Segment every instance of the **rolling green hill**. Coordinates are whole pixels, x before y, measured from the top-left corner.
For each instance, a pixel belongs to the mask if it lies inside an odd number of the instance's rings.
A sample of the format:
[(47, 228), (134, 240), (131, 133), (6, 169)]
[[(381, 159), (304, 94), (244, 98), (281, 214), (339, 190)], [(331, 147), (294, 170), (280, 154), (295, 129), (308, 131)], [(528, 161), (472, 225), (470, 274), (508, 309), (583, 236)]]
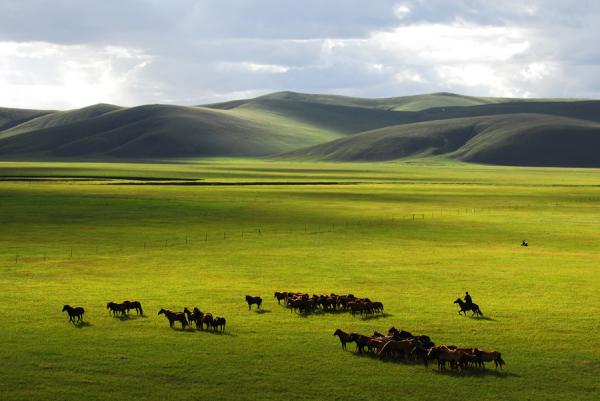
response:
[(596, 150), (600, 144), (600, 124), (590, 121), (539, 114), (514, 114), (441, 120), (393, 126), (367, 132), (289, 153), (293, 157), (342, 161), (376, 161), (442, 155), (464, 161), (488, 164), (515, 165), (564, 166), (596, 166), (600, 164)]
[(0, 108), (0, 132), (35, 118), (52, 112), (53, 111), (39, 110), (20, 109), (12, 108)]
[(331, 95), (279, 92), (255, 98), (194, 107), (151, 105), (129, 108), (100, 104), (74, 110), (56, 112), (12, 109), (0, 109), (0, 159), (92, 158), (97, 159), (159, 159), (183, 157), (222, 157), (287, 155), (332, 160), (388, 160), (409, 157), (441, 155), (471, 162), (502, 164), (539, 165), (600, 166), (600, 159), (589, 152), (589, 147), (595, 144), (600, 115), (600, 101), (589, 101), (565, 99), (521, 99), (473, 97), (444, 93), (377, 99), (368, 99)]

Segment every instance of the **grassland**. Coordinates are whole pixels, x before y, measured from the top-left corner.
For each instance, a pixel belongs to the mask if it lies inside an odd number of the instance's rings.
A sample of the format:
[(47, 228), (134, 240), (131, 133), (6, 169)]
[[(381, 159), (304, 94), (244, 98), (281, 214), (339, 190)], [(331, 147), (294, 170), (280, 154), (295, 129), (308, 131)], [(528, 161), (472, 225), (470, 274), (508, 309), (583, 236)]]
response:
[[(584, 169), (520, 168), (467, 165), (432, 159), (405, 163), (301, 163), (243, 160), (207, 160), (157, 164), (47, 163), (0, 163), (0, 175), (21, 181), (0, 181), (0, 302), (3, 322), (0, 328), (0, 400), (248, 399), (415, 400), (596, 400), (600, 362), (599, 318), (600, 314), (600, 170)], [(501, 350), (508, 366), (500, 373), (488, 368), (487, 374), (442, 374), (419, 365), (379, 361), (342, 351), (332, 333), (336, 328), (367, 333), (392, 326), (430, 335), (436, 342)], [(347, 314), (298, 316), (277, 305), (271, 297), (274, 290), (352, 293), (382, 300), (387, 315), (377, 319), (353, 318)], [(160, 307), (179, 309), (193, 305), (228, 318), (226, 335), (169, 329), (166, 319), (155, 315)], [(88, 176), (193, 178), (226, 183), (334, 181), (342, 185), (191, 186), (165, 185), (113, 185), (134, 180), (76, 180), (63, 178)], [(109, 300), (140, 299), (148, 316), (124, 321), (110, 317), (104, 306)], [(460, 317), (451, 301), (469, 289), (487, 319)], [(74, 328), (60, 311), (64, 303), (86, 306), (88, 326)], [(249, 312), (242, 298), (246, 293), (265, 297), (264, 313)], [(64, 177), (31, 182), (33, 176)], [(519, 247), (521, 239), (528, 239), (530, 248)]]

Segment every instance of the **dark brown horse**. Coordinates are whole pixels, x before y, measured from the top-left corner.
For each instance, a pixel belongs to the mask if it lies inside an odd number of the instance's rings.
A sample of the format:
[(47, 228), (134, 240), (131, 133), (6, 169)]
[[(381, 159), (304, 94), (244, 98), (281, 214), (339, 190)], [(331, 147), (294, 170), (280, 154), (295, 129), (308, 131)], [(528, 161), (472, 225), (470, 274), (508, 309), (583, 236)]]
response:
[(173, 328), (174, 323), (177, 321), (181, 323), (183, 330), (188, 324), (188, 322), (184, 313), (182, 312), (174, 312), (169, 310), (161, 309), (158, 313), (158, 315), (164, 314), (169, 321), (170, 327)]
[(480, 309), (478, 305), (474, 303), (468, 304), (464, 302), (460, 297), (453, 302), (456, 304), (460, 307), (459, 314), (464, 313), (465, 317), (467, 311), (472, 311), (472, 315), (475, 314), (473, 315), (483, 316), (483, 314)]
[(138, 301), (129, 301), (127, 300), (122, 303), (126, 306), (127, 312), (129, 312), (129, 310), (135, 309), (136, 311), (136, 315), (143, 315), (143, 310), (140, 302)]
[(212, 322), (212, 325), (213, 331), (220, 332), (224, 332), (226, 323), (226, 319), (223, 317), (215, 317)]
[(121, 304), (113, 302), (109, 302), (108, 304), (107, 302), (107, 308), (110, 314), (111, 312), (115, 317), (117, 314), (121, 314), (123, 316), (125, 316), (128, 310), (125, 305), (126, 304)]
[(258, 296), (254, 296), (246, 295), (245, 297), (246, 301), (248, 304), (249, 310), (251, 309), (251, 305), (255, 304), (257, 305), (257, 309), (260, 309), (260, 306), (262, 302), (262, 298)]
[(278, 303), (279, 305), (281, 301), (281, 300), (285, 300), (287, 296), (287, 292), (280, 292), (276, 291), (274, 294), (274, 297), (277, 299)]
[(347, 348), (346, 344), (349, 343), (353, 342), (354, 340), (351, 335), (345, 332), (340, 329), (337, 329), (333, 334), (333, 336), (338, 336), (342, 346), (343, 351), (344, 350), (348, 349)]
[(412, 354), (415, 348), (416, 340), (411, 339), (397, 341), (393, 340), (388, 341), (379, 351), (379, 358), (382, 359), (387, 356), (398, 355), (396, 356), (405, 357)]
[(69, 321), (75, 323), (75, 317), (77, 320), (77, 322), (81, 322), (83, 320), (83, 316), (85, 312), (84, 308), (82, 307), (72, 307), (69, 305), (64, 305), (62, 312), (67, 312), (69, 316)]
[(206, 329), (209, 330), (211, 329), (213, 321), (213, 315), (210, 313), (205, 313), (202, 317), (200, 321), (200, 329), (203, 330), (203, 325), (206, 325)]

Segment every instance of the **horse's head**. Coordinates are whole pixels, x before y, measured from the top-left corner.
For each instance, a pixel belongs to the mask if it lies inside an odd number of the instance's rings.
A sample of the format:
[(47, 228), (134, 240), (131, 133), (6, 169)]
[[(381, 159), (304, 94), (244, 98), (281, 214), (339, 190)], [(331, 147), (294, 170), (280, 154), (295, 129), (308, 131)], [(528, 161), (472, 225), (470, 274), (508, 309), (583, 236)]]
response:
[(343, 333), (341, 329), (336, 329), (336, 330), (333, 334), (333, 336), (337, 336)]
[(62, 312), (66, 311), (70, 308), (69, 305), (64, 305), (62, 311)]
[(189, 314), (187, 313), (191, 313), (189, 309), (186, 307), (184, 307), (184, 313)]
[(457, 299), (452, 303), (457, 304), (461, 304), (463, 301), (459, 298)]
[(164, 309), (160, 309), (160, 312), (159, 310), (158, 315), (165, 314), (166, 314), (166, 310)]

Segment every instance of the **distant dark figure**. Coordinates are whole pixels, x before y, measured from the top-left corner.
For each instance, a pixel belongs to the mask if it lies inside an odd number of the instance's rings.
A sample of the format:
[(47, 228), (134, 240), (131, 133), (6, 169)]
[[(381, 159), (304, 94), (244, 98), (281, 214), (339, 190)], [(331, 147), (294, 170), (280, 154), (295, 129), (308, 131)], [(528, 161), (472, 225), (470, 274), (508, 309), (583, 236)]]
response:
[(77, 318), (77, 322), (81, 322), (83, 319), (84, 312), (85, 312), (83, 307), (72, 307), (69, 305), (64, 305), (62, 312), (67, 312), (69, 316), (69, 321), (75, 323), (75, 318)]
[(477, 304), (473, 303), (469, 305), (468, 305), (460, 298), (459, 298), (453, 302), (459, 305), (460, 309), (458, 313), (460, 314), (463, 313), (466, 317), (466, 311), (471, 311), (476, 315), (483, 316), (483, 314)]
[(528, 247), (528, 242), (525, 240), (523, 240), (521, 246)]
[(179, 322), (181, 323), (183, 330), (188, 324), (188, 322), (184, 313), (182, 312), (174, 312), (169, 310), (161, 309), (158, 313), (158, 315), (164, 314), (167, 318), (169, 321), (170, 327), (173, 328), (174, 322), (178, 321)]
[(255, 304), (257, 305), (257, 309), (260, 309), (260, 306), (262, 302), (262, 298), (258, 296), (254, 296), (246, 295), (245, 299), (248, 304), (249, 308), (249, 310), (251, 309), (251, 305)]
[(469, 293), (467, 291), (465, 294), (465, 298), (464, 300), (466, 305), (469, 306), (473, 304), (472, 299)]

